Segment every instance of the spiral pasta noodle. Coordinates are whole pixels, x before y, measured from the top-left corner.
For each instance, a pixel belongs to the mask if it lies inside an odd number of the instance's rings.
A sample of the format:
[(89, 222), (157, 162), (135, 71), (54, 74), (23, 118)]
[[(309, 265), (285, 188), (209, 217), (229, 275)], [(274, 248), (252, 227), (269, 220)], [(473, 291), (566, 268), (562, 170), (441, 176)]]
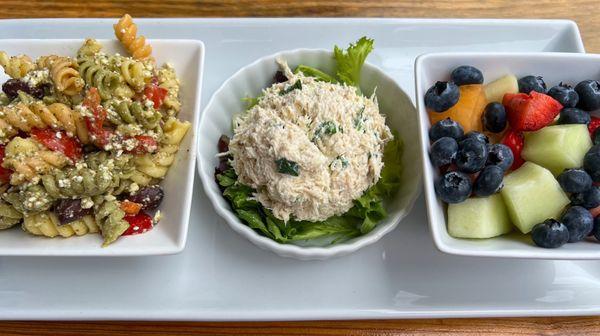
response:
[(80, 236), (99, 232), (99, 228), (92, 216), (88, 215), (67, 224), (61, 224), (56, 214), (50, 211), (27, 215), (23, 219), (23, 230), (33, 235), (42, 236), (50, 238), (58, 237), (62, 237), (66, 238), (74, 236)]
[(125, 14), (114, 26), (115, 35), (129, 53), (136, 59), (148, 59), (151, 55), (152, 51), (152, 47), (147, 44), (144, 36), (137, 36), (137, 25), (133, 22), (132, 18), (129, 14)]
[(79, 58), (88, 56), (92, 56), (100, 52), (102, 48), (102, 46), (97, 40), (87, 38), (84, 43), (79, 49), (77, 53), (77, 57)]
[(115, 101), (109, 101), (105, 104), (108, 108), (107, 118), (113, 125), (132, 124), (138, 124), (147, 130), (157, 129), (162, 118), (161, 113), (152, 107), (145, 107), (140, 101), (124, 101), (119, 102)]
[(14, 56), (10, 57), (6, 52), (0, 50), (0, 64), (4, 69), (5, 73), (10, 77), (18, 79), (24, 77), (26, 74), (35, 69), (35, 64), (29, 56), (23, 55)]
[(58, 56), (54, 55), (40, 57), (37, 62), (39, 68), (48, 68), (53, 81), (58, 91), (70, 96), (80, 93), (85, 84), (77, 69), (78, 65), (76, 61), (68, 57)]
[(140, 61), (135, 60), (130, 58), (123, 58), (120, 62), (119, 69), (126, 83), (136, 91), (138, 92), (143, 89), (150, 76), (147, 75), (148, 71), (145, 70), (144, 64)]
[(168, 119), (163, 127), (164, 135), (158, 150), (156, 153), (139, 156), (134, 159), (136, 171), (131, 178), (136, 183), (141, 186), (149, 185), (155, 181), (164, 178), (168, 170), (175, 160), (175, 156), (179, 149), (180, 143), (190, 127), (190, 122), (182, 122), (174, 118)]
[(180, 85), (179, 81), (173, 68), (169, 66), (166, 66), (158, 71), (158, 79), (159, 87), (163, 88), (167, 90), (167, 95), (163, 101), (163, 105), (167, 111), (167, 116), (176, 116), (181, 108), (181, 103), (179, 99), (179, 95)]
[(104, 199), (102, 203), (97, 206), (95, 213), (95, 218), (101, 230), (102, 235), (104, 239), (103, 246), (107, 246), (118, 238), (126, 231), (129, 226), (128, 222), (124, 220), (125, 212), (120, 207), (118, 202), (114, 198), (111, 200)]
[(83, 118), (80, 113), (71, 109), (66, 105), (62, 103), (54, 103), (47, 106), (40, 101), (27, 105), (21, 102), (14, 105), (4, 107), (0, 107), (0, 138), (5, 140), (10, 138), (18, 133), (18, 131), (31, 132), (31, 128), (44, 128), (49, 127), (53, 129), (62, 129), (75, 136), (84, 144), (89, 143), (89, 134)]
[(93, 58), (89, 57), (84, 57), (79, 60), (79, 71), (85, 82), (88, 86), (97, 88), (102, 99), (108, 99), (113, 96), (114, 92), (120, 85), (119, 75), (97, 64)]
[(105, 152), (99, 152), (99, 154), (94, 153), (89, 155), (85, 160), (85, 164), (60, 170), (56, 170), (51, 174), (46, 174), (41, 177), (42, 184), (49, 195), (55, 198), (88, 197), (109, 193), (121, 184), (122, 172), (129, 164), (130, 156), (124, 155), (117, 158), (112, 158)]
[(64, 154), (43, 148), (34, 140), (30, 138), (24, 139), (20, 137), (15, 137), (6, 145), (5, 152), (5, 157), (2, 166), (15, 171), (11, 176), (10, 183), (14, 185), (18, 185), (24, 182), (33, 180), (43, 174), (49, 173), (54, 169), (58, 169), (63, 167), (71, 162)]
[(21, 222), (23, 215), (19, 212), (10, 204), (0, 200), (0, 230), (8, 229)]

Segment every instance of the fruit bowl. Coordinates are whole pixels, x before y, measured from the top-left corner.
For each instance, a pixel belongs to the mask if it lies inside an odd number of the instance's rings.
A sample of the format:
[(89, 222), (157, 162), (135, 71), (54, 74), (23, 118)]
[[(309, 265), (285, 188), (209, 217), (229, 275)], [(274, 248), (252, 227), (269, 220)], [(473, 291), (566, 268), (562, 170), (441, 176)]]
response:
[[(518, 78), (529, 75), (542, 76), (549, 89), (562, 82), (574, 85), (586, 79), (598, 80), (600, 76), (598, 69), (600, 55), (561, 53), (433, 53), (421, 55), (415, 62), (416, 102), (419, 115), (421, 150), (424, 158), (429, 157), (430, 140), (428, 131), (431, 125), (424, 98), (426, 91), (438, 81), (448, 81), (453, 69), (464, 64), (474, 66), (484, 74), (484, 85), (508, 74), (513, 74)], [(425, 195), (430, 228), (436, 247), (443, 252), (457, 255), (495, 257), (553, 259), (600, 259), (600, 243), (593, 237), (589, 237), (578, 243), (568, 244), (556, 249), (546, 249), (535, 246), (530, 237), (522, 234), (515, 227), (510, 233), (486, 239), (471, 239), (455, 238), (449, 234), (448, 225), (447, 206), (436, 195), (434, 183), (439, 176), (438, 169), (434, 167), (429, 159), (423, 159), (423, 167)], [(556, 175), (558, 170), (552, 169), (553, 161), (570, 158), (554, 158), (550, 150), (537, 152), (539, 164), (552, 167), (548, 170), (540, 171), (535, 165), (529, 164), (522, 175), (507, 179), (508, 175), (504, 178), (505, 192), (516, 193), (511, 198), (515, 203), (506, 206), (526, 208), (558, 207), (562, 210), (568, 200), (559, 195), (547, 195), (555, 191), (558, 185), (550, 170)], [(485, 204), (472, 204), (479, 221), (495, 222), (492, 226), (502, 225), (506, 220), (500, 219), (491, 201)], [(550, 147), (553, 140), (545, 137), (554, 134), (560, 135), (566, 128), (549, 130), (544, 134), (534, 134), (529, 141)], [(540, 185), (535, 194), (524, 193), (517, 187), (521, 183), (531, 180), (530, 173)], [(598, 111), (591, 111), (593, 116)], [(523, 223), (512, 223), (517, 226)], [(550, 180), (555, 182), (546, 184)], [(472, 122), (463, 118), (466, 122)]]

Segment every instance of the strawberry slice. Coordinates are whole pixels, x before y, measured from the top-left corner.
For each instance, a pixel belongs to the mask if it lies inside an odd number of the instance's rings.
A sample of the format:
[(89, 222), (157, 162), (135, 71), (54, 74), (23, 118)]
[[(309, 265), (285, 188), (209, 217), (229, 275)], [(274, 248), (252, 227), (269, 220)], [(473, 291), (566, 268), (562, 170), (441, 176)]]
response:
[(0, 145), (0, 184), (8, 183), (10, 181), (10, 177), (12, 173), (12, 170), (2, 167), (2, 164), (4, 160), (5, 154), (5, 147), (4, 145)]
[(152, 218), (144, 212), (139, 212), (138, 214), (132, 215), (126, 215), (124, 218), (130, 225), (128, 229), (123, 233), (123, 236), (128, 235), (135, 235), (144, 233), (152, 229), (153, 225)]
[(514, 160), (510, 170), (516, 170), (525, 162), (521, 156), (522, 151), (524, 146), (524, 138), (522, 133), (515, 131), (511, 129), (508, 129), (502, 141), (502, 143), (510, 148), (513, 154)]
[(47, 128), (45, 129), (32, 128), (31, 133), (32, 137), (49, 149), (55, 151), (59, 151), (73, 161), (81, 159), (83, 152), (81, 145), (76, 138), (68, 136), (65, 131), (58, 131)]
[(530, 94), (519, 93), (517, 94), (504, 94), (503, 103), (506, 109), (509, 124), (514, 131), (536, 131), (552, 123), (555, 118), (563, 107), (560, 103), (551, 97), (545, 94), (539, 93), (531, 90)]
[(158, 79), (154, 78), (150, 83), (148, 83), (144, 89), (144, 96), (148, 99), (152, 101), (154, 105), (154, 108), (159, 108), (162, 104), (168, 92), (167, 89), (162, 88), (158, 86)]
[(588, 129), (591, 137), (592, 136), (593, 138), (594, 133), (596, 130), (596, 129), (600, 128), (600, 118), (592, 116), (591, 115), (591, 120), (588, 126)]

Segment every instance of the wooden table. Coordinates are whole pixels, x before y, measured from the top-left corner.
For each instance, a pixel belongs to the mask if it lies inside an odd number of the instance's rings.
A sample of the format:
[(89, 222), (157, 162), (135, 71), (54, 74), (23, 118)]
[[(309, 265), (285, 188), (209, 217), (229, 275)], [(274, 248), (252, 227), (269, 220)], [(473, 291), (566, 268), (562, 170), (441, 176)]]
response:
[[(557, 18), (574, 20), (579, 24), (587, 51), (600, 53), (600, 21), (595, 14), (598, 7), (597, 1), (579, 0), (493, 1), (463, 0), (411, 1), (389, 0), (341, 0), (337, 1), (317, 0), (288, 1), (274, 0), (218, 0), (197, 1), (181, 0), (109, 1), (105, 0), (81, 1), (67, 0), (57, 1), (3, 0), (0, 18), (61, 17), (117, 17), (127, 12), (136, 17), (192, 17), (256, 16), (263, 17), (286, 16), (361, 16), (384, 17), (424, 17), (507, 18)], [(64, 323), (52, 322), (0, 322), (0, 335), (49, 335), (53, 336), (72, 335), (102, 336), (115, 335), (165, 335), (169, 334), (202, 335), (229, 335), (233, 334), (252, 335), (260, 334), (277, 335), (380, 335), (411, 334), (415, 335), (454, 334), (480, 335), (485, 334), (508, 335), (576, 335), (600, 333), (600, 318), (590, 317), (575, 318), (550, 318), (422, 320), (317, 322), (265, 323), (208, 323), (100, 322)]]

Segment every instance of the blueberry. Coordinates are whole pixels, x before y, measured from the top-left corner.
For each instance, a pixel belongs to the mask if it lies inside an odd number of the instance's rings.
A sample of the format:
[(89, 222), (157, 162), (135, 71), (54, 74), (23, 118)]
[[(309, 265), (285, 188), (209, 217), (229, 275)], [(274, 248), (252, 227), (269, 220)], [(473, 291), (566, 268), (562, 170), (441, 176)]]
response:
[(492, 102), (487, 105), (484, 111), (483, 118), (483, 124), (487, 130), (494, 133), (498, 133), (502, 131), (506, 126), (507, 121), (507, 117), (506, 112), (504, 106), (500, 103), (496, 102)]
[(532, 239), (537, 246), (547, 248), (557, 248), (567, 243), (569, 239), (569, 232), (567, 228), (564, 224), (557, 221), (553, 219), (546, 219), (543, 223), (537, 224), (532, 228), (531, 235)]
[(482, 72), (476, 68), (472, 66), (463, 65), (456, 68), (452, 71), (451, 76), (452, 81), (458, 86), (470, 84), (483, 84), (484, 80)]
[(450, 171), (439, 177), (435, 184), (435, 189), (436, 193), (441, 200), (447, 203), (459, 203), (465, 201), (471, 193), (472, 187), (472, 183), (470, 178), (468, 175), (461, 172), (454, 171)]
[(530, 76), (532, 75), (523, 77), (518, 80), (519, 92), (529, 94), (532, 90), (540, 93), (546, 93), (546, 85), (541, 76)]
[(575, 90), (579, 96), (579, 100), (578, 107), (584, 110), (588, 111), (592, 111), (600, 108), (600, 82), (593, 80), (584, 80), (576, 85)]
[(459, 170), (466, 173), (474, 173), (480, 171), (485, 165), (488, 155), (488, 151), (487, 144), (484, 143), (475, 138), (468, 138), (459, 142), (459, 150), (455, 161)]
[(579, 205), (589, 209), (597, 207), (600, 205), (600, 188), (596, 186), (593, 186), (584, 192), (580, 193), (575, 193), (571, 194), (570, 198), (572, 205)]
[(590, 114), (589, 113), (578, 108), (563, 108), (560, 113), (559, 118), (557, 122), (559, 124), (589, 124), (591, 120)]
[(594, 132), (592, 138), (594, 146), (600, 144), (600, 128), (597, 128)]
[(514, 157), (511, 149), (507, 146), (503, 144), (493, 144), (488, 146), (488, 156), (487, 160), (486, 165), (495, 165), (499, 167), (504, 171), (507, 171), (512, 165), (514, 161)]
[(582, 193), (586, 191), (591, 188), (592, 184), (592, 180), (588, 173), (581, 169), (565, 169), (562, 173), (558, 175), (557, 179), (562, 188), (565, 192), (572, 193)]
[(583, 166), (585, 170), (591, 177), (594, 182), (600, 182), (600, 145), (593, 145), (584, 157)]
[(448, 137), (443, 137), (435, 141), (431, 146), (430, 153), (430, 157), (431, 161), (434, 166), (439, 167), (450, 164), (456, 157), (458, 150), (458, 145), (455, 139)]
[(597, 240), (600, 240), (600, 216), (599, 216), (594, 219), (594, 226), (592, 232), (592, 233)]
[(474, 183), (473, 187), (473, 191), (475, 195), (484, 197), (494, 194), (499, 191), (503, 187), (503, 182), (504, 170), (496, 165), (492, 165), (484, 167), (477, 177)]
[(559, 102), (564, 107), (575, 107), (579, 101), (579, 95), (571, 86), (561, 83), (560, 84), (549, 89), (547, 94)]
[(457, 85), (452, 82), (444, 82), (438, 81), (435, 85), (428, 89), (425, 95), (425, 103), (426, 107), (436, 112), (443, 112), (447, 110), (453, 106), (458, 102), (460, 96), (460, 92)]
[(464, 135), (464, 131), (461, 125), (455, 121), (449, 118), (447, 118), (437, 122), (430, 128), (429, 133), (429, 139), (433, 142), (443, 137), (450, 137), (458, 140)]
[(470, 131), (458, 140), (459, 144), (464, 140), (472, 138), (482, 143), (487, 144), (489, 143), (489, 138), (484, 134), (480, 132), (474, 131)]
[(561, 221), (567, 228), (569, 232), (569, 238), (568, 243), (574, 243), (583, 240), (592, 231), (593, 227), (593, 218), (590, 212), (586, 209), (580, 206), (573, 206), (568, 209), (562, 216)]

